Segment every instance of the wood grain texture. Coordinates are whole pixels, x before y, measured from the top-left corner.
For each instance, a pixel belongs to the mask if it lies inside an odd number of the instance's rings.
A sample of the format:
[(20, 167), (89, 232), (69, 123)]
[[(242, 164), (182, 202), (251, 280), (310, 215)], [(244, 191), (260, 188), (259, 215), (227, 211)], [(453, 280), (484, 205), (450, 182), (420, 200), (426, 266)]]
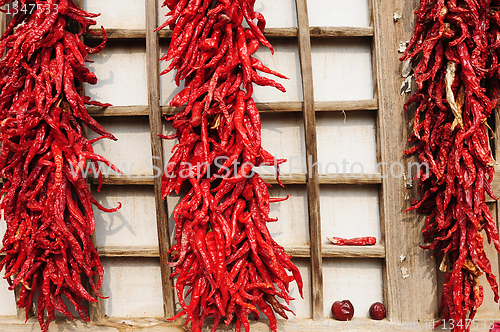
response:
[(308, 174), (307, 183), (307, 194), (310, 237), (311, 284), (312, 292), (312, 315), (314, 320), (318, 320), (324, 317), (323, 306), (323, 279), (321, 247), (320, 193), (319, 188), (318, 171), (318, 167), (310, 167), (308, 163), (316, 164), (318, 160), (316, 129), (316, 121), (314, 105), (313, 75), (312, 70), (311, 47), (310, 33), (307, 6), (307, 0), (295, 0), (296, 6), (298, 29), (298, 42), (302, 80), (303, 100), (303, 110), (306, 154), (307, 158), (307, 170), (311, 169), (311, 174)]
[(371, 37), (374, 35), (374, 31), (373, 27), (310, 27), (310, 36), (314, 38), (321, 38), (342, 37)]
[[(413, 183), (413, 190), (406, 189), (406, 181), (402, 178), (387, 177), (382, 180), (380, 206), (382, 242), (386, 250), (386, 259), (383, 272), (384, 292), (384, 302), (387, 307), (387, 317), (392, 322), (411, 322), (428, 320), (437, 317), (438, 302), (436, 272), (436, 264), (431, 252), (420, 249), (418, 245), (423, 243), (421, 232), (423, 217), (414, 212), (404, 212), (411, 204), (411, 198), (417, 198), (416, 183)], [(397, 51), (400, 42), (409, 40), (413, 32), (415, 18), (413, 12), (417, 7), (419, 0), (371, 0), (374, 26), (374, 44), (376, 76), (378, 91), (379, 110), (377, 118), (377, 144), (379, 161), (390, 163), (400, 162), (406, 165), (411, 159), (404, 156), (403, 150), (408, 149), (406, 141), (411, 131), (410, 119), (413, 115), (411, 111), (404, 113), (402, 107), (408, 96), (401, 96), (399, 92), (401, 79), (401, 65)], [(394, 12), (403, 16), (396, 24), (393, 19)], [(389, 175), (389, 170), (386, 166), (382, 172)], [(403, 275), (404, 268), (408, 271), (409, 276)], [(401, 261), (402, 254), (405, 259)]]
[[(187, 330), (181, 325), (182, 321), (172, 323), (166, 322), (160, 319), (146, 318), (127, 318), (107, 317), (96, 323), (85, 323), (80, 320), (71, 321), (63, 318), (57, 318), (49, 327), (49, 332), (68, 332), (72, 331), (99, 332), (136, 332), (140, 331), (155, 332), (184, 332)], [(329, 331), (333, 330), (332, 326), (338, 327), (342, 323), (343, 329), (336, 328), (345, 332), (354, 332), (367, 331), (361, 326), (378, 326), (374, 328), (369, 328), (370, 332), (402, 331), (423, 332), (431, 332), (432, 330), (426, 327), (425, 322), (412, 322), (411, 328), (404, 329), (402, 324), (385, 321), (374, 321), (365, 317), (355, 317), (356, 320), (349, 323), (341, 322), (337, 321), (332, 318), (326, 318), (321, 322), (325, 325), (320, 325), (310, 319), (295, 319), (287, 321), (281, 318), (277, 320), (278, 331), (295, 331), (308, 332)], [(26, 324), (12, 317), (7, 317), (0, 319), (0, 331), (17, 332), (28, 332), (39, 331), (38, 323), (35, 318), (30, 319)], [(258, 321), (250, 319), (249, 323), (251, 332), (270, 332), (269, 324), (264, 316)], [(234, 325), (232, 324), (227, 327), (222, 324), (217, 331), (222, 332), (230, 332), (234, 331)], [(477, 332), (488, 332), (488, 329), (473, 329)], [(489, 319), (498, 320), (498, 317), (483, 317), (480, 319)], [(479, 327), (482, 322), (478, 319)], [(354, 329), (354, 323), (358, 328)]]
[[(153, 160), (153, 166), (158, 167), (163, 171), (164, 165), (163, 144), (161, 139), (157, 135), (162, 133), (162, 115), (160, 105), (160, 99), (159, 58), (160, 51), (158, 35), (154, 31), (158, 24), (158, 4), (157, 0), (146, 0), (145, 4), (146, 26), (146, 47), (148, 94), (149, 117), (151, 137), (151, 145)], [(161, 177), (155, 177), (154, 182), (159, 252), (165, 317), (171, 317), (175, 314), (173, 285), (169, 277), (171, 273), (171, 269), (166, 263), (168, 260), (167, 252), (170, 247), (170, 241), (168, 221), (168, 212), (166, 203), (163, 199), (161, 193)]]
[[(142, 318), (144, 319), (118, 318), (104, 318), (100, 323), (92, 323), (86, 324), (82, 321), (76, 320), (74, 322), (59, 318), (49, 326), (49, 332), (65, 332), (74, 331), (97, 332), (134, 332), (138, 331), (157, 332), (184, 332), (187, 330), (179, 323), (173, 323), (165, 322), (160, 319)], [(380, 321), (375, 321), (365, 317), (355, 317), (356, 321), (352, 321), (348, 324), (334, 320), (333, 318), (326, 318), (321, 322), (325, 325), (320, 325), (310, 319), (295, 319), (287, 321), (281, 318), (277, 320), (278, 331), (296, 331), (307, 332), (332, 331), (324, 326), (340, 326), (340, 322), (346, 328), (340, 329), (344, 332), (358, 332), (368, 330), (361, 328), (354, 328), (354, 324), (359, 327), (366, 326), (377, 326), (380, 328), (370, 328), (369, 332), (405, 331), (404, 326), (410, 326), (409, 324), (405, 325), (398, 323), (393, 323), (386, 320)], [(39, 328), (35, 319), (31, 319), (25, 324), (11, 317), (7, 317), (0, 321), (0, 330), (11, 332), (30, 332), (37, 331)], [(266, 319), (261, 317), (259, 321), (251, 319), (249, 322), (251, 332), (270, 332), (269, 325)], [(426, 327), (426, 322), (412, 322), (411, 329), (412, 332), (431, 332), (434, 331)], [(232, 324), (227, 327), (222, 324), (217, 331), (222, 332), (230, 332), (234, 331), (234, 325)], [(482, 319), (497, 321), (499, 317), (485, 317), (477, 320), (480, 327)], [(480, 328), (473, 330), (477, 332), (488, 332), (488, 329)]]
[(113, 106), (104, 108), (95, 106), (88, 106), (87, 109), (88, 113), (93, 117), (110, 117), (143, 116), (149, 116), (149, 110), (148, 106)]
[(98, 246), (97, 250), (101, 258), (102, 257), (129, 257), (152, 258), (159, 258), (159, 250), (158, 246), (147, 246), (143, 247), (133, 246)]
[[(71, 320), (66, 318), (58, 317), (50, 323), (48, 330), (50, 332), (65, 332), (74, 331), (97, 332), (128, 332), (139, 331), (158, 332), (162, 331), (177, 332), (181, 332), (185, 331), (180, 323), (175, 322), (173, 323), (166, 322), (161, 319), (147, 318), (124, 318), (106, 317), (97, 322), (91, 322), (87, 323), (79, 319)], [(29, 319), (27, 323), (11, 317), (5, 317), (0, 320), (0, 331), (19, 332), (27, 332), (40, 331), (40, 327), (36, 318)]]
[[(322, 246), (321, 251), (322, 257), (331, 258), (385, 258), (385, 248), (381, 245), (377, 244), (372, 246)], [(295, 246), (293, 247), (285, 247), (286, 253), (298, 258), (310, 258), (310, 246)]]
[[(319, 184), (330, 185), (367, 185), (380, 184), (382, 183), (382, 179), (380, 174), (364, 174), (360, 176), (356, 176), (348, 174), (347, 173), (345, 177), (342, 173), (335, 176), (318, 175), (318, 180)], [(307, 174), (293, 174), (289, 175), (287, 174), (283, 175), (283, 173), (280, 177), (280, 181), (285, 185), (290, 184), (307, 184)], [(273, 176), (269, 175), (260, 175), (267, 183), (273, 184), (277, 184), (276, 180)]]
[[(103, 178), (103, 184), (108, 185), (126, 186), (131, 185), (138, 185), (155, 186), (155, 180), (152, 176), (140, 175), (132, 175), (128, 176), (124, 175), (110, 175)], [(98, 184), (98, 179), (89, 174), (88, 178), (90, 182), (94, 184)]]
[[(314, 38), (350, 37), (371, 37), (374, 35), (374, 31), (372, 27), (310, 27), (309, 30), (310, 36)], [(108, 40), (128, 40), (133, 39), (138, 40), (146, 38), (146, 31), (139, 29), (106, 29)], [(294, 38), (298, 36), (298, 28), (268, 28), (264, 29), (264, 34), (266, 38)], [(89, 30), (97, 35), (88, 32), (83, 35), (90, 40), (101, 40), (100, 29), (94, 29)], [(164, 29), (157, 32), (160, 39), (170, 39), (173, 31)]]
[[(315, 112), (323, 112), (376, 111), (378, 108), (378, 101), (375, 99), (370, 99), (368, 100), (340, 101), (318, 102), (314, 102)], [(93, 106), (89, 106), (87, 109), (89, 114), (94, 117), (138, 116), (149, 116), (149, 110), (147, 106), (113, 106), (104, 108)], [(269, 103), (256, 103), (260, 113), (287, 112), (302, 112), (303, 106), (303, 102), (271, 102)], [(161, 109), (163, 115), (168, 116), (174, 115), (182, 109), (182, 107), (177, 107), (173, 108), (166, 106), (162, 106)]]
[[(370, 174), (356, 175), (346, 174), (345, 177), (342, 173), (334, 176), (318, 175), (319, 184), (330, 185), (374, 185), (382, 183), (382, 179), (381, 174)], [(142, 185), (153, 186), (155, 182), (155, 178), (149, 175), (132, 175), (128, 176), (124, 175), (110, 175), (103, 178), (103, 184), (108, 185), (128, 186), (129, 185)], [(280, 177), (280, 181), (285, 185), (290, 184), (307, 184), (307, 174), (282, 174)], [(278, 183), (274, 176), (270, 175), (260, 175), (267, 183), (274, 184)], [(91, 183), (98, 184), (98, 179), (93, 177), (91, 174), (87, 177)]]
[[(140, 29), (118, 29), (106, 29), (106, 33), (108, 40), (144, 40), (146, 37), (146, 30)], [(98, 41), (102, 40), (101, 31), (102, 30), (94, 28), (89, 30), (93, 33), (85, 32), (84, 36), (87, 40)], [(94, 35), (94, 33), (98, 35)]]
[[(322, 257), (353, 258), (385, 258), (385, 248), (379, 244), (371, 246), (321, 246)], [(98, 246), (97, 251), (101, 257), (128, 257), (151, 258), (155, 258), (159, 257), (158, 246), (147, 246), (143, 247), (133, 246)], [(306, 258), (310, 257), (310, 246), (296, 246), (290, 247), (285, 247), (285, 252), (295, 257), (302, 257)]]
[(378, 101), (375, 99), (370, 99), (368, 100), (341, 101), (316, 102), (314, 103), (316, 112), (329, 111), (341, 111), (339, 112), (346, 111), (373, 111), (378, 110)]

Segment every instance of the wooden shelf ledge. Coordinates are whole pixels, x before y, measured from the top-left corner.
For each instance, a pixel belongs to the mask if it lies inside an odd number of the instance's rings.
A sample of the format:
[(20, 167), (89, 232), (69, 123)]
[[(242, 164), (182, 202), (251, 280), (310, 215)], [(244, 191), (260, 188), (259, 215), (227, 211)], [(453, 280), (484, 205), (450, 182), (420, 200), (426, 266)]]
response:
[[(369, 246), (344, 246), (326, 245), (322, 246), (322, 256), (326, 258), (385, 258), (385, 247), (379, 244)], [(133, 257), (154, 258), (159, 257), (157, 246), (147, 246), (143, 247), (131, 246), (127, 247), (107, 246), (98, 246), (97, 251), (101, 257)], [(310, 258), (310, 246), (297, 246), (295, 247), (285, 247), (285, 252), (297, 258)]]
[(374, 27), (310, 27), (310, 34), (311, 38), (320, 38), (343, 37), (374, 37)]
[[(374, 27), (310, 27), (310, 34), (311, 38), (339, 38), (346, 37), (350, 38), (357, 37), (374, 37)], [(146, 31), (142, 29), (113, 29), (111, 28), (106, 30), (108, 40), (144, 40), (146, 37)], [(292, 28), (268, 28), (264, 29), (264, 36), (267, 38), (296, 38), (298, 29), (294, 27)], [(85, 33), (84, 36), (86, 40), (101, 40), (101, 29), (90, 29), (90, 31), (98, 34), (97, 36), (90, 33)], [(164, 29), (158, 32), (159, 38), (162, 39), (170, 39), (173, 31)]]
[(149, 110), (148, 106), (144, 106), (112, 106), (103, 108), (95, 106), (88, 106), (87, 108), (88, 114), (95, 118), (100, 117), (116, 117), (139, 116), (149, 116)]
[[(129, 175), (131, 176), (125, 175), (110, 175), (103, 178), (103, 184), (108, 185), (139, 185), (154, 186), (154, 178), (150, 175)], [(90, 182), (94, 184), (98, 184), (98, 179), (90, 175), (88, 178)]]
[[(327, 245), (323, 245), (321, 250), (323, 258), (381, 258), (381, 259), (385, 258), (385, 247), (379, 244), (368, 246), (345, 246)], [(309, 246), (301, 246), (299, 247), (286, 247), (285, 250), (289, 255), (290, 253), (293, 257), (302, 258), (310, 258), (310, 250)]]
[[(385, 247), (379, 244), (369, 246), (347, 246), (325, 245), (322, 246), (322, 256), (326, 258), (385, 258)], [(121, 247), (117, 246), (98, 246), (97, 249), (100, 257), (133, 257), (154, 258), (159, 257), (158, 248), (157, 246), (146, 246), (142, 247), (136, 246)], [(285, 247), (285, 252), (297, 258), (310, 258), (310, 246), (295, 246), (293, 247)], [(6, 256), (3, 252), (0, 256), (1, 257)]]
[(159, 258), (159, 250), (158, 246), (149, 246), (141, 247), (131, 246), (127, 247), (109, 246), (99, 246), (96, 248), (98, 252), (100, 257), (130, 257), (153, 258)]
[[(342, 101), (320, 102), (315, 102), (315, 112), (340, 112), (363, 111), (376, 111), (378, 108), (378, 101), (375, 99), (371, 99), (367, 100)], [(110, 117), (133, 116), (149, 116), (149, 110), (147, 106), (143, 105), (138, 105), (136, 106), (113, 106), (104, 108), (93, 106), (88, 106), (87, 109), (89, 114), (93, 117)], [(260, 113), (295, 112), (302, 112), (303, 106), (303, 102), (274, 102), (270, 103), (256, 103)], [(182, 107), (173, 108), (166, 106), (162, 106), (161, 109), (163, 115), (168, 116), (174, 115), (182, 109)]]
[[(287, 321), (281, 318), (277, 319), (278, 331), (291, 331), (310, 332), (340, 330), (347, 332), (364, 332), (368, 329), (374, 332), (410, 330), (414, 332), (429, 332), (434, 330), (428, 328), (429, 321), (425, 320), (412, 322), (391, 322), (386, 319), (378, 321), (365, 317), (358, 317), (358, 312), (350, 323), (341, 322), (328, 317), (323, 317), (320, 322), (309, 319), (294, 317)], [(49, 325), (49, 331), (76, 331), (99, 332), (138, 331), (161, 332), (165, 331), (174, 332), (183, 332), (187, 330), (182, 325), (186, 319), (181, 318), (173, 322), (167, 322), (161, 318), (150, 318), (110, 317), (106, 316), (95, 322), (84, 323), (79, 317), (73, 320), (63, 317), (58, 317)], [(40, 328), (36, 317), (30, 318), (27, 322), (14, 316), (2, 316), (0, 320), (0, 331), (25, 332), (40, 331)], [(251, 332), (269, 332), (269, 322), (265, 316), (256, 321), (250, 318), (249, 323)], [(497, 321), (499, 317), (483, 315), (476, 315), (476, 322)], [(234, 331), (234, 322), (227, 327), (222, 322), (219, 331)], [(203, 330), (212, 329), (211, 321), (205, 323)]]
[[(359, 175), (343, 174), (338, 174), (334, 176), (319, 176), (319, 183), (323, 185), (379, 185), (382, 181), (380, 174), (365, 174), (358, 176)], [(129, 176), (125, 175), (120, 176), (116, 175), (111, 175), (103, 178), (103, 184), (108, 185), (154, 185), (154, 178), (150, 177), (133, 175)], [(307, 177), (306, 174), (293, 174), (291, 176), (283, 175), (279, 176), (281, 181), (284, 185), (295, 185), (306, 184)], [(268, 183), (273, 184), (277, 184), (276, 179), (271, 175), (261, 175), (262, 179)], [(94, 184), (98, 184), (98, 179), (91, 176), (89, 176), (89, 180)]]
[[(365, 174), (361, 175), (343, 174), (330, 175), (332, 176), (320, 175), (319, 178), (319, 183), (322, 185), (376, 185), (381, 183), (382, 179), (380, 174)], [(285, 185), (290, 184), (290, 185), (297, 184), (306, 184), (307, 180), (307, 174), (293, 174), (290, 176), (283, 174), (280, 177), (281, 182)], [(262, 175), (261, 177), (267, 182), (271, 184), (277, 184), (276, 180), (273, 176), (269, 175)]]

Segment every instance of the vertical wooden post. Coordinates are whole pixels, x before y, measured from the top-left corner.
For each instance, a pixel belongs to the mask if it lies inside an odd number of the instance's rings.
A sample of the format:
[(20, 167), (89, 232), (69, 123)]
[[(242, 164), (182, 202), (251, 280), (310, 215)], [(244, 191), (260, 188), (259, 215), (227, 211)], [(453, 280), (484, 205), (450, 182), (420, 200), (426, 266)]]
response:
[[(389, 170), (392, 163), (407, 165), (410, 160), (404, 156), (403, 151), (408, 148), (406, 140), (411, 131), (410, 120), (411, 111), (405, 114), (402, 106), (409, 95), (402, 97), (399, 90), (402, 79), (401, 72), (402, 65), (399, 60), (399, 43), (410, 39), (414, 28), (414, 11), (418, 4), (419, 0), (372, 0), (372, 6), (374, 26), (374, 44), (377, 78), (379, 109), (377, 120), (378, 147), (379, 159), (387, 163), (382, 171), (383, 177), (381, 190), (380, 215), (386, 251), (386, 263), (384, 269), (384, 301), (388, 309), (387, 316), (391, 322), (422, 322), (436, 317), (438, 305), (436, 264), (431, 252), (420, 249), (419, 245), (423, 241), (421, 233), (422, 225), (422, 217), (415, 212), (404, 212), (410, 205), (412, 197), (416, 197), (416, 190), (406, 189), (407, 179), (391, 177)], [(395, 23), (393, 16), (396, 11), (403, 16)]]
[[(160, 104), (159, 55), (159, 39), (157, 34), (154, 30), (158, 27), (158, 4), (156, 0), (146, 0), (145, 8), (146, 20), (146, 50), (148, 93), (149, 117), (151, 140), (151, 145), (153, 160), (152, 162), (154, 167), (164, 170), (164, 160), (162, 140), (158, 136), (162, 131), (162, 116)], [(154, 185), (157, 218), (158, 240), (163, 295), (164, 311), (165, 317), (171, 317), (175, 314), (174, 301), (174, 295), (172, 287), (172, 283), (169, 277), (172, 270), (167, 265), (168, 257), (167, 253), (170, 246), (170, 242), (168, 222), (168, 210), (166, 204), (161, 195), (161, 174), (155, 174)]]
[(307, 180), (308, 209), (310, 236), (311, 277), (312, 299), (312, 314), (314, 320), (318, 320), (324, 317), (323, 298), (323, 284), (321, 242), (320, 196), (318, 174), (318, 167), (314, 166), (318, 161), (316, 127), (316, 122), (314, 104), (313, 75), (312, 70), (311, 46), (307, 5), (307, 0), (296, 0), (296, 4), (298, 28), (298, 42), (300, 58), (302, 82), (303, 98), (303, 109), (306, 150)]

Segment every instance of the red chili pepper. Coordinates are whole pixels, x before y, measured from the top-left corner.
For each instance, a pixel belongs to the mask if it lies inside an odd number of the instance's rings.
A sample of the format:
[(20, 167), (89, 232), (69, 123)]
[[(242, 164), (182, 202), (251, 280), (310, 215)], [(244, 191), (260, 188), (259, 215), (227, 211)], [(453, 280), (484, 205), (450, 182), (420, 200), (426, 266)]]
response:
[[(2, 140), (0, 151), (0, 173), (5, 177), (2, 193), (1, 207), (8, 227), (1, 251), (8, 253), (0, 264), (0, 270), (5, 267), (5, 278), (9, 281), (10, 289), (21, 286), (20, 298), (16, 305), (21, 308), (26, 308), (27, 317), (32, 308), (34, 295), (38, 294), (37, 306), (38, 318), (42, 331), (47, 331), (50, 321), (54, 320), (56, 310), (72, 319), (72, 315), (62, 300), (63, 295), (71, 302), (82, 319), (89, 321), (88, 313), (81, 301), (97, 302), (82, 285), (81, 274), (85, 274), (92, 290), (99, 296), (104, 270), (91, 239), (94, 229), (94, 218), (92, 204), (103, 210), (111, 212), (117, 209), (104, 209), (91, 195), (81, 171), (87, 160), (93, 162), (101, 161), (118, 171), (113, 165), (93, 152), (92, 142), (83, 137), (78, 119), (103, 136), (116, 139), (88, 115), (85, 104), (106, 106), (78, 93), (77, 86), (82, 83), (96, 84), (97, 77), (84, 66), (89, 54), (101, 51), (106, 42), (106, 34), (102, 28), (103, 41), (97, 48), (88, 48), (78, 38), (94, 21), (88, 18), (98, 16), (79, 9), (71, 0), (52, 0), (50, 4), (58, 5), (58, 10), (39, 10), (14, 16), (8, 28), (0, 40), (0, 49), (7, 52), (0, 62), (0, 98), (1, 102), (0, 129)], [(83, 29), (76, 34), (64, 30), (73, 21), (79, 22)], [(26, 6), (27, 1), (20, 0), (18, 7)], [(1, 7), (9, 1), (0, 1)], [(92, 279), (97, 275), (97, 283)]]
[[(167, 120), (172, 120), (177, 134), (162, 138), (179, 140), (162, 178), (162, 194), (164, 198), (173, 191), (178, 193), (182, 185), (188, 192), (174, 210), (173, 215), (176, 225), (175, 243), (169, 251), (176, 252), (169, 265), (176, 268), (171, 276), (179, 275), (175, 285), (182, 311), (170, 320), (186, 315), (192, 331), (200, 331), (206, 317), (214, 317), (213, 332), (217, 329), (220, 320), (224, 315), (226, 325), (235, 319), (235, 329), (249, 328), (247, 315), (252, 312), (258, 317), (257, 306), (270, 318), (272, 332), (277, 330), (273, 309), (285, 318), (288, 308), (278, 303), (277, 296), (288, 303), (292, 299), (287, 291), (290, 281), (296, 280), (301, 296), (303, 284), (299, 271), (282, 248), (271, 237), (265, 222), (277, 221), (269, 217), (269, 203), (284, 200), (269, 197), (268, 186), (253, 170), (254, 166), (267, 165), (278, 167), (284, 160), (275, 158), (261, 146), (261, 129), (260, 116), (252, 96), (254, 83), (274, 86), (284, 91), (284, 87), (274, 81), (258, 75), (254, 70), (270, 73), (282, 78), (286, 77), (268, 68), (252, 57), (261, 42), (273, 50), (262, 34), (265, 24), (263, 16), (253, 10), (254, 0), (225, 1), (191, 0), (165, 1), (171, 10), (170, 16), (160, 28), (168, 26), (173, 30), (169, 51), (161, 59), (172, 61), (163, 73), (176, 69), (176, 84), (185, 79), (184, 89), (175, 96), (170, 104), (176, 107), (184, 106), (183, 110)], [(193, 297), (199, 290), (201, 279), (206, 288), (199, 299)], [(244, 17), (251, 29), (243, 29), (242, 22)], [(191, 300), (186, 304), (186, 295), (191, 293)]]
[[(500, 4), (498, 0), (481, 2), (444, 0), (435, 2), (420, 0), (414, 34), (401, 60), (412, 59), (415, 63), (414, 73), (418, 89), (405, 105), (405, 111), (413, 103), (417, 104), (413, 132), (409, 141), (416, 144), (406, 153), (417, 154), (420, 162), (429, 165), (428, 173), (425, 169), (418, 174), (420, 199), (415, 201), (411, 208), (428, 215), (423, 229), (424, 239), (431, 244), (420, 247), (434, 250), (435, 255), (441, 259), (440, 270), (446, 274), (440, 310), (444, 320), (464, 321), (473, 319), (483, 300), (483, 291), (478, 281), (479, 276), (484, 272), (494, 294), (494, 300), (498, 301), (498, 286), (484, 251), (482, 231), (485, 230), (488, 240), (493, 242), (500, 254), (500, 243), (497, 230), (485, 201), (485, 192), (494, 197), (491, 187), (494, 164), (485, 122), (497, 104), (499, 95), (498, 46), (499, 17), (496, 8)], [(470, 324), (466, 326), (455, 326), (452, 331), (470, 331)]]
[(376, 238), (374, 237), (361, 237), (348, 239), (337, 237), (329, 237), (327, 238), (332, 244), (337, 245), (352, 245), (357, 246), (372, 245), (376, 244)]

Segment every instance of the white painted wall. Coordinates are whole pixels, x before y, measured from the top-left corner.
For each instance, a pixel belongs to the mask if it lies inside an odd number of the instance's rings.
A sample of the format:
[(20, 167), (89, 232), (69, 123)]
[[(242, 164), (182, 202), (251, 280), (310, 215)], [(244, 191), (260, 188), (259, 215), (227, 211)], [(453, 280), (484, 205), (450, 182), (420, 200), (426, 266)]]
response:
[[(0, 316), (12, 316), (17, 315), (15, 300), (13, 291), (9, 291), (8, 288), (8, 284), (6, 280), (2, 279), (0, 279)], [(2, 275), (3, 277), (3, 272)]]

